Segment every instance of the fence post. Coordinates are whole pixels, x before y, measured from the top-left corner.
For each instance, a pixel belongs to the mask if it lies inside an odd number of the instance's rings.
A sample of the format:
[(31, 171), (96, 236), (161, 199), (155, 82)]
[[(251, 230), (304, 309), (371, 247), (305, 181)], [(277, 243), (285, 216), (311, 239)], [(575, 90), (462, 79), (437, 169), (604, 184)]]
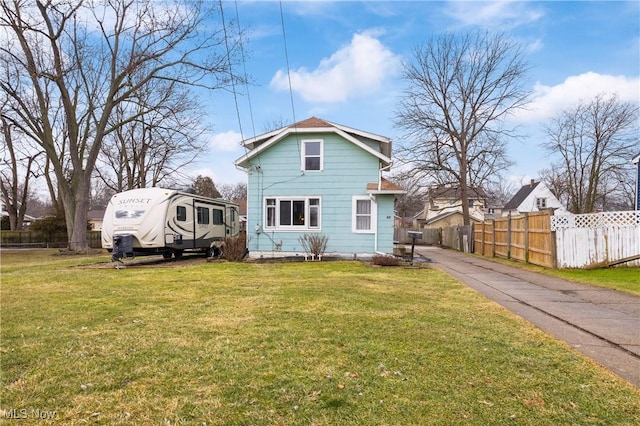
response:
[(495, 219), (491, 219), (490, 222), (491, 222), (492, 236), (491, 255), (491, 257), (495, 257), (496, 247), (496, 236)]
[(550, 236), (550, 241), (551, 261), (553, 270), (558, 268), (557, 249), (556, 231), (552, 229), (551, 222), (551, 218), (554, 214), (554, 208), (548, 208), (549, 217), (548, 215), (549, 220)]
[(511, 219), (512, 219), (511, 213), (510, 211), (507, 217), (507, 225), (506, 246), (506, 255), (507, 259), (511, 259), (511, 253), (512, 231), (512, 223)]
[(529, 215), (528, 211), (523, 213), (524, 219), (524, 253), (525, 263), (529, 264)]

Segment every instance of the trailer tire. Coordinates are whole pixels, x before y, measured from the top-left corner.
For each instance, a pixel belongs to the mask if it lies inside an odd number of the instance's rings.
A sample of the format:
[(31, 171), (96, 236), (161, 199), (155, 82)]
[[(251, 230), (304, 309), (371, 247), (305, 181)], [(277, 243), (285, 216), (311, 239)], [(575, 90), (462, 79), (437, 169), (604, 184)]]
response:
[(220, 257), (222, 253), (221, 252), (220, 248), (216, 246), (211, 246), (207, 251), (207, 257), (212, 258), (216, 258)]
[(164, 259), (170, 259), (172, 255), (172, 252), (168, 251), (164, 252), (163, 251), (162, 255)]
[(183, 251), (181, 250), (176, 250), (175, 252), (174, 250), (174, 255), (176, 259), (182, 258), (183, 254)]

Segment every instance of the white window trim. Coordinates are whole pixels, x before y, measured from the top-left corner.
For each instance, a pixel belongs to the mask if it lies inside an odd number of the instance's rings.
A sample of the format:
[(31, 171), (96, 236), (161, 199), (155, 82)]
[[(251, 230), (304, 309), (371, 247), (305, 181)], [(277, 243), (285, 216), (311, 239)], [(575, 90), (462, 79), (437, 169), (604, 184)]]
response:
[[(376, 233), (377, 227), (377, 204), (375, 200), (368, 196), (352, 196), (352, 233), (359, 233), (372, 234)], [(357, 200), (366, 200), (371, 202), (371, 229), (363, 230), (357, 229)]]
[[(264, 213), (263, 222), (265, 231), (292, 232), (319, 232), (322, 228), (322, 197), (318, 196), (265, 196), (263, 199), (263, 208)], [(280, 221), (280, 201), (305, 201), (305, 218), (307, 219), (305, 225), (289, 225), (283, 226), (279, 225)], [(310, 216), (310, 199), (315, 199), (319, 200), (318, 209), (318, 227), (310, 227), (308, 224)], [(275, 226), (268, 226), (267, 217), (267, 199), (276, 199), (275, 210)]]
[[(324, 139), (301, 139), (301, 170), (307, 172), (316, 172), (323, 171), (324, 167)], [(319, 170), (306, 170), (306, 142), (320, 142), (320, 166)], [(314, 197), (309, 197), (312, 198)]]

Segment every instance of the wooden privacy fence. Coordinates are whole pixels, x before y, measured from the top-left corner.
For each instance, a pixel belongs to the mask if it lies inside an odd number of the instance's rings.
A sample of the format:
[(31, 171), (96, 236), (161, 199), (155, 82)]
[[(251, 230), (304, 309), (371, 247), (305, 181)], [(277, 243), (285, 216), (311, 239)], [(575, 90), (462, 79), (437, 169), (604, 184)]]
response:
[(441, 228), (433, 229), (426, 228), (422, 229), (396, 228), (394, 230), (394, 241), (395, 241), (401, 244), (412, 244), (412, 238), (408, 234), (409, 231), (416, 231), (422, 233), (422, 239), (416, 239), (415, 243), (419, 245), (440, 245), (442, 237)]
[(527, 213), (522, 215), (501, 217), (474, 225), (473, 234), (473, 252), (486, 256), (506, 258), (548, 267), (556, 268), (555, 246), (550, 224), (550, 211)]
[(442, 246), (465, 252), (473, 252), (473, 241), (472, 226), (468, 225), (456, 225), (454, 226), (450, 226), (442, 229)]
[(474, 225), (474, 252), (486, 256), (507, 258), (552, 268), (590, 268), (623, 264), (630, 266), (640, 266), (640, 211), (625, 211), (575, 215), (564, 215), (554, 216), (549, 210), (515, 216), (502, 217)]
[[(0, 244), (4, 247), (26, 248), (30, 247), (35, 248), (63, 248), (68, 246), (68, 238), (66, 232), (36, 232), (27, 230), (13, 231), (4, 230), (0, 232)], [(101, 231), (87, 231), (87, 240), (91, 248), (101, 248)]]

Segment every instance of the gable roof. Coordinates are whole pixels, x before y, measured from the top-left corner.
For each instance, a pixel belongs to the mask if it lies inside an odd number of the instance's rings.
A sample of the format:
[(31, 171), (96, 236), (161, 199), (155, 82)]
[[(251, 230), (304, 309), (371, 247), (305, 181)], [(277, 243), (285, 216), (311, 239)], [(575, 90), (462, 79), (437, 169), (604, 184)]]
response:
[(522, 186), (516, 194), (505, 204), (503, 208), (507, 210), (517, 209), (531, 193), (541, 182), (536, 182), (532, 179), (530, 184)]
[[(246, 154), (236, 160), (235, 164), (240, 167), (247, 168), (251, 159), (291, 134), (298, 135), (312, 133), (333, 133), (338, 135), (376, 157), (386, 166), (391, 165), (391, 140), (385, 137), (334, 123), (314, 117), (311, 117), (288, 126), (242, 141), (242, 145), (249, 150)], [(379, 151), (373, 149), (363, 142), (363, 139), (379, 143), (380, 147)]]

